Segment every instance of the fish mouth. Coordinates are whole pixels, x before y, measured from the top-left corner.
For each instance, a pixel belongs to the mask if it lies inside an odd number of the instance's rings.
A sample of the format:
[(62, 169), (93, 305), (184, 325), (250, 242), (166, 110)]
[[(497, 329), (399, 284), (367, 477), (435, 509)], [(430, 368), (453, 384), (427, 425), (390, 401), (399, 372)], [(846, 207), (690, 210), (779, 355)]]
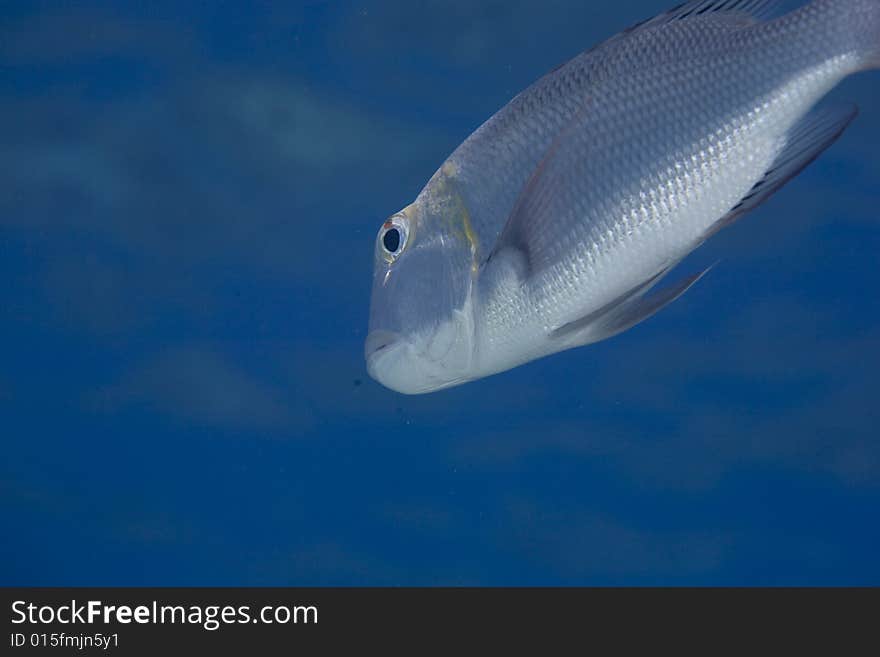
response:
[[(402, 394), (411, 395), (425, 394), (461, 384), (469, 380), (467, 377), (448, 377), (444, 371), (431, 367), (432, 362), (424, 360), (424, 354), (413, 356), (411, 346), (401, 333), (382, 330), (370, 331), (366, 339), (364, 348), (368, 373), (375, 380), (389, 389)], [(415, 357), (415, 361), (407, 360)]]
[(366, 339), (364, 350), (367, 361), (372, 360), (375, 356), (388, 349), (401, 340), (400, 334), (394, 332), (382, 330), (374, 330), (369, 333)]

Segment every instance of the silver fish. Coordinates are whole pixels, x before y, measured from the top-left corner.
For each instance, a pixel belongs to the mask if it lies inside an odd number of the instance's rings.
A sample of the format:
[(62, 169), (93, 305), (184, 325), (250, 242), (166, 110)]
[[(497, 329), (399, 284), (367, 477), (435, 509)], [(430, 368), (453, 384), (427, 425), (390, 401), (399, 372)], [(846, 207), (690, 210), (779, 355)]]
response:
[(814, 109), (817, 102), (848, 75), (880, 66), (880, 0), (817, 0), (781, 16), (774, 0), (701, 0), (687, 3), (621, 33), (563, 65), (522, 92), (470, 136), (437, 171), (413, 203), (384, 222), (377, 237), (369, 329), (365, 350), (369, 375), (387, 387), (405, 394), (427, 393), (484, 377), (559, 351), (597, 342), (634, 326), (680, 296), (703, 275), (698, 273), (657, 291), (654, 286), (692, 250), (768, 198), (834, 142), (857, 115), (853, 105)]

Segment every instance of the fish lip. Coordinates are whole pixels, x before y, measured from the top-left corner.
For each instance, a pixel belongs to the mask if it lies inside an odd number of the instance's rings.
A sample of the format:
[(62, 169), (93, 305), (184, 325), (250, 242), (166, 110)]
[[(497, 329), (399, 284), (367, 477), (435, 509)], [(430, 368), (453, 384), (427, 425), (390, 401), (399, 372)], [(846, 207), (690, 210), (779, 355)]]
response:
[(391, 331), (381, 330), (373, 330), (367, 336), (364, 347), (365, 356), (368, 361), (372, 360), (374, 356), (396, 344), (401, 338), (400, 334)]

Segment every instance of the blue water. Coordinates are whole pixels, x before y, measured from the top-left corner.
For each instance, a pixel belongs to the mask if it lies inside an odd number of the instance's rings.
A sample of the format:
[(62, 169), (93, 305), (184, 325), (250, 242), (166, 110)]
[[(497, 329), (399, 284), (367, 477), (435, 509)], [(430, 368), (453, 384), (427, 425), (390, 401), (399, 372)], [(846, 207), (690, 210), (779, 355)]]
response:
[(766, 205), (704, 246), (683, 265), (687, 273), (719, 260), (711, 274), (668, 310), (613, 340), (537, 362), (463, 387), (420, 398), (397, 396), (367, 378), (363, 356), (375, 234), (382, 220), (410, 202), (455, 145), (527, 84), (588, 46), (667, 7), (659, 0), (622, 3), (406, 1), (219, 3), (138, 2), (4, 3), (0, 7), (0, 489), (0, 584), (322, 585), (327, 584), (880, 584), (880, 406), (877, 395), (880, 366), (880, 216), (880, 72), (849, 79), (832, 96), (859, 102), (863, 113), (838, 144)]

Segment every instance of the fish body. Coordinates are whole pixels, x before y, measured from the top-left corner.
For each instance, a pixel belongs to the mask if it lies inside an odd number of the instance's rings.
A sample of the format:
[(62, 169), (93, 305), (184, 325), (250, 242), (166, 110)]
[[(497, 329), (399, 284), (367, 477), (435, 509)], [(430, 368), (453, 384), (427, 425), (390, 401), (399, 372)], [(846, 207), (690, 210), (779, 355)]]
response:
[(568, 62), (526, 89), (476, 131), (444, 163), (412, 204), (384, 223), (377, 238), (369, 333), (364, 350), (370, 375), (391, 389), (410, 394), (429, 392), (494, 374), (546, 355), (606, 339), (642, 321), (686, 291), (701, 273), (657, 290), (654, 286), (694, 248), (770, 196), (837, 139), (857, 113), (853, 105), (814, 109), (816, 103), (849, 74), (880, 66), (880, 0), (816, 0), (790, 13), (775, 17), (773, 0), (691, 1), (614, 37)]

